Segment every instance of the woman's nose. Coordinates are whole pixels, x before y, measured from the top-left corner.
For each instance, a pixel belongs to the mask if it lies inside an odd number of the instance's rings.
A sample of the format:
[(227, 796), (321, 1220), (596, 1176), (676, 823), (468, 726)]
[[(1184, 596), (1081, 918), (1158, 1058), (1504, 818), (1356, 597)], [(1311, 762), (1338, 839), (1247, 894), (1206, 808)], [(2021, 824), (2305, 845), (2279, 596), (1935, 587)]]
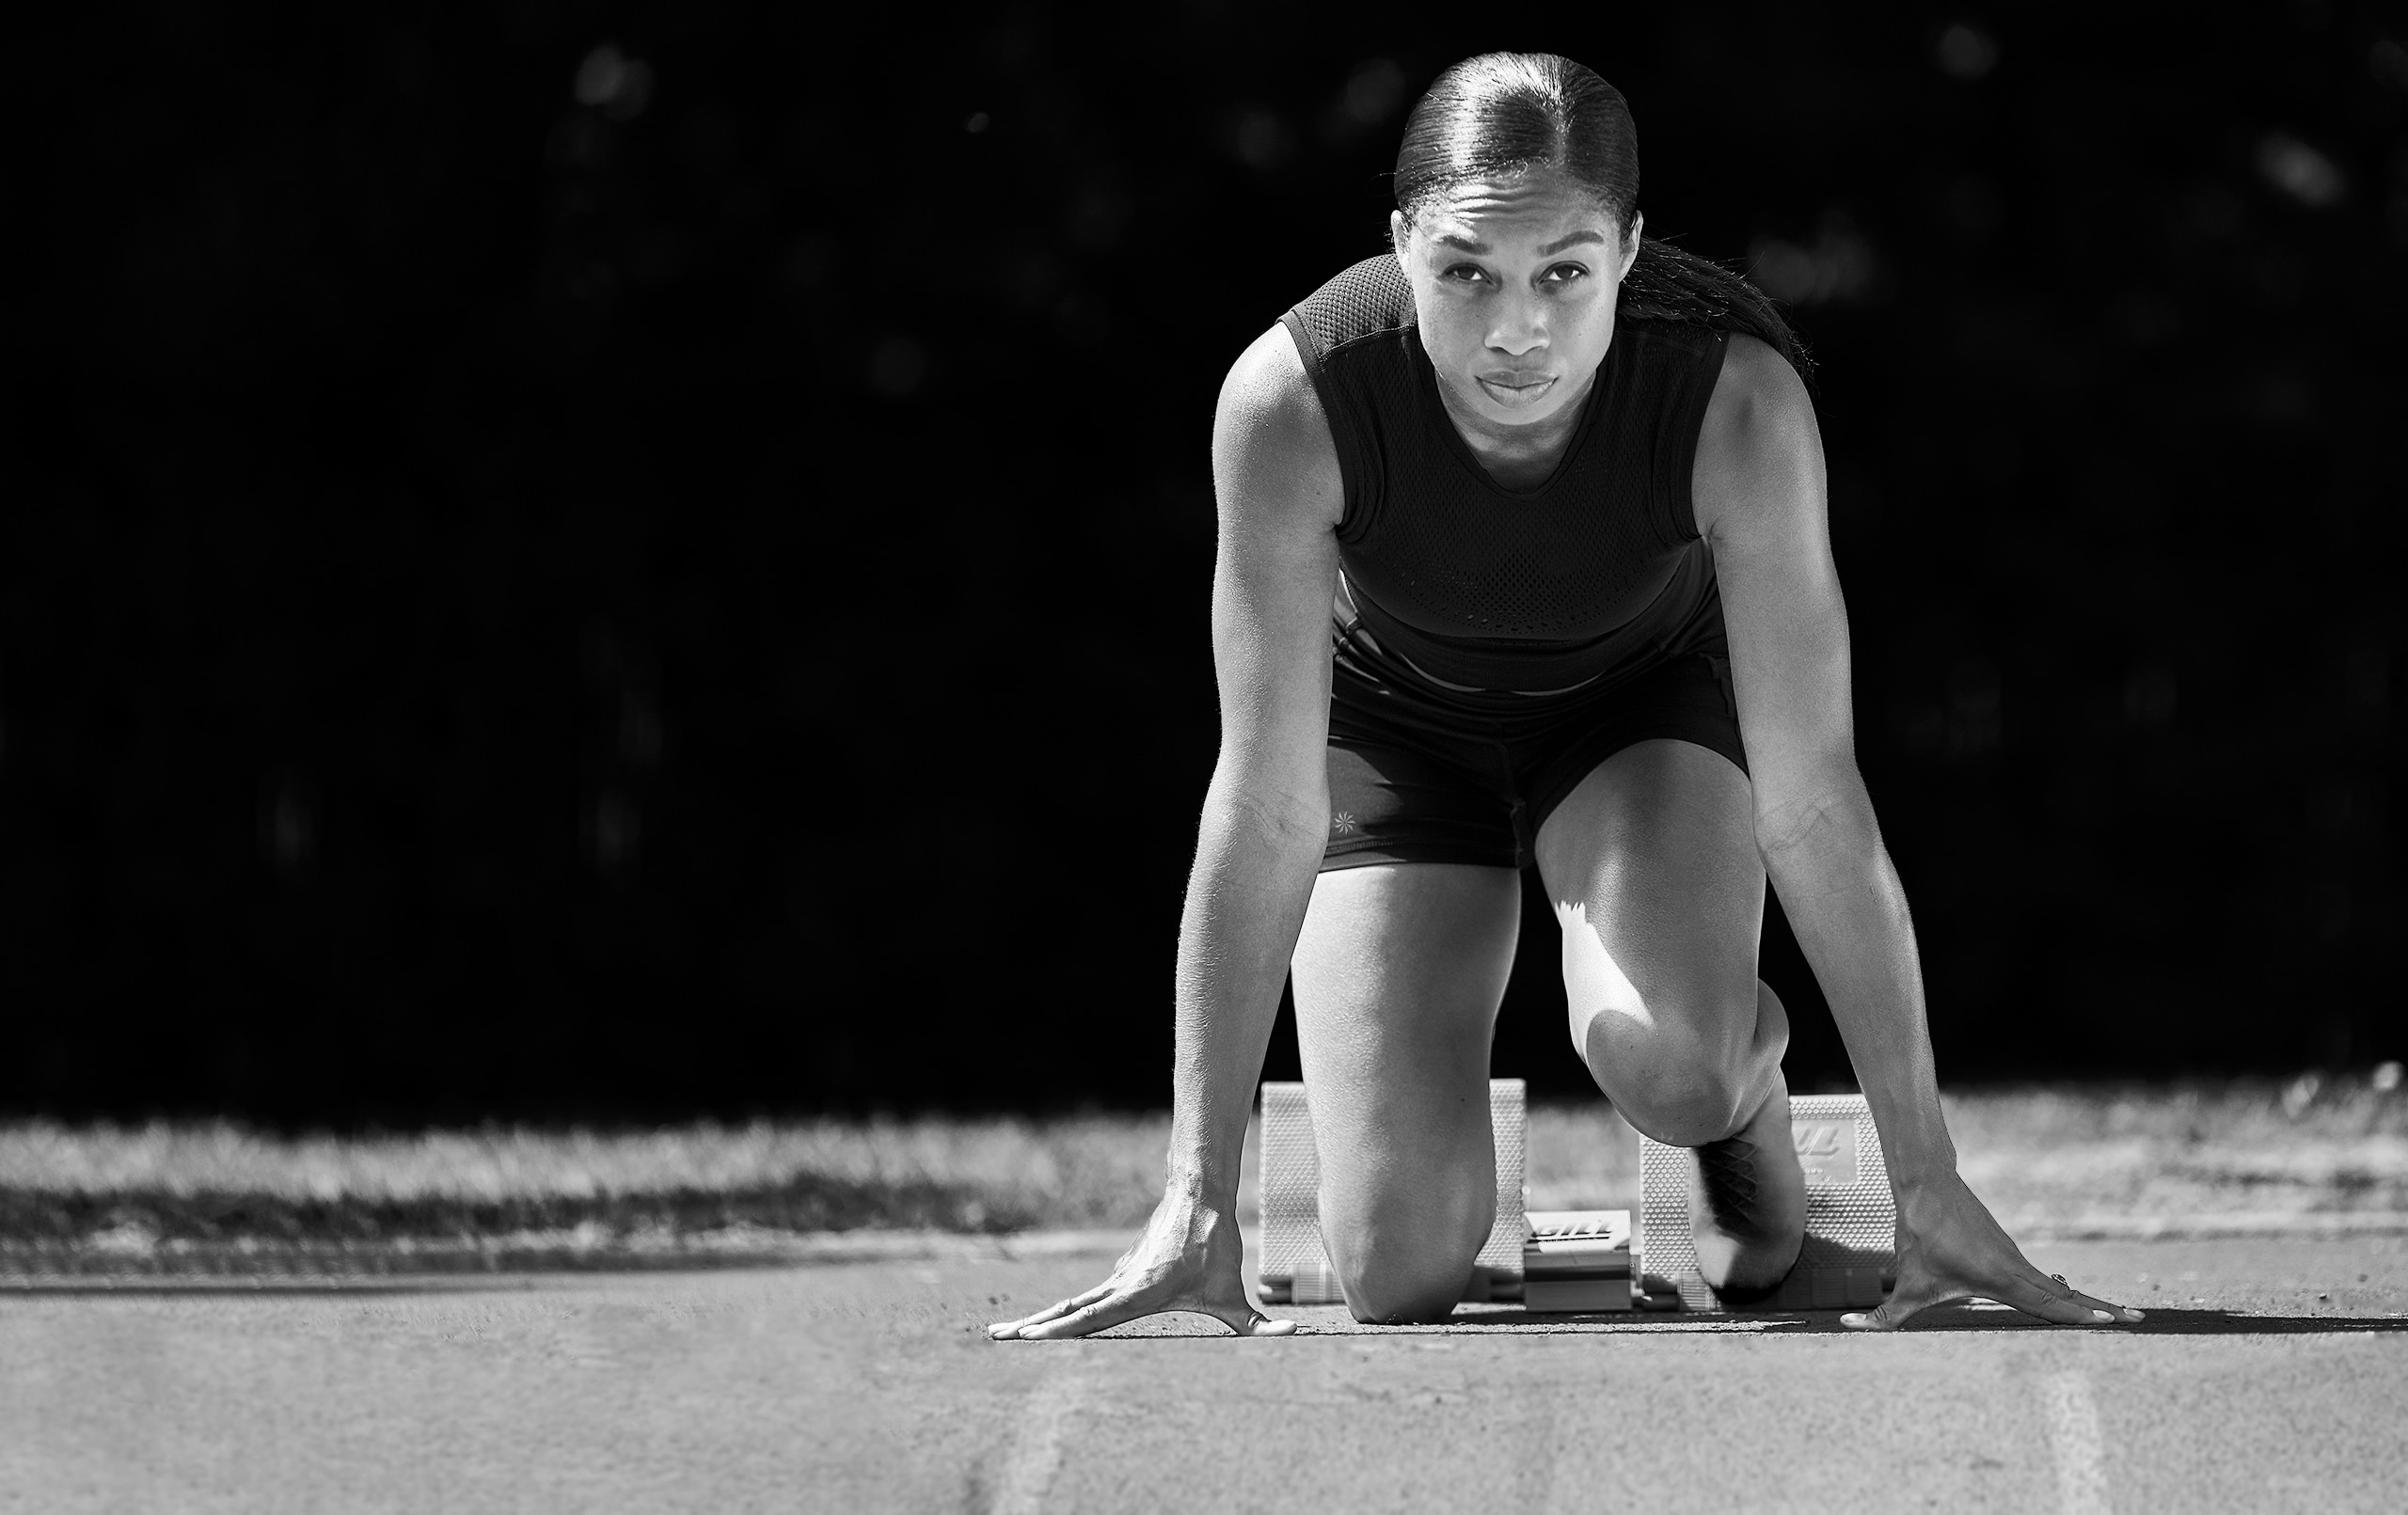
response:
[(1548, 335), (1543, 313), (1534, 300), (1509, 298), (1498, 305), (1497, 320), (1486, 338), (1486, 346), (1510, 355), (1518, 356), (1547, 344)]

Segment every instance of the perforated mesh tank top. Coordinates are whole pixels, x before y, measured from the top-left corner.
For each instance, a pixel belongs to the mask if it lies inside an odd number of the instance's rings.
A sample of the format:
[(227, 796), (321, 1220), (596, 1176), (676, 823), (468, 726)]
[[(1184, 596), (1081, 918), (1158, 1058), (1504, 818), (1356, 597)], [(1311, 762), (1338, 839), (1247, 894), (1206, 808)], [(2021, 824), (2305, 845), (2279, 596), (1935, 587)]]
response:
[(1530, 492), (1500, 488), (1480, 465), (1450, 418), (1418, 332), (1409, 287), (1392, 254), (1351, 266), (1285, 315), (1334, 434), (1344, 488), (1337, 634), (1358, 655), (1468, 690), (1547, 691), (1633, 675), (1672, 655), (1725, 651), (1720, 608), (1707, 552), (1695, 525), (1689, 484), (1697, 436), (1724, 356), (1723, 334), (1692, 324), (1622, 317), (1566, 452), (1546, 483)]

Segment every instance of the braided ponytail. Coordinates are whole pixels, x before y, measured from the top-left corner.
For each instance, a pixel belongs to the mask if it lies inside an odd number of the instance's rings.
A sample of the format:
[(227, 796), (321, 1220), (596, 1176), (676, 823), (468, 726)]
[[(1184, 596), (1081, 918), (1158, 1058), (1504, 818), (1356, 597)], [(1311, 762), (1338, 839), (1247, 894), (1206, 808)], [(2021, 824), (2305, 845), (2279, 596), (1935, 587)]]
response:
[[(1599, 197), (1626, 238), (1635, 229), (1640, 176), (1635, 126), (1623, 95), (1590, 69), (1556, 55), (1497, 53), (1464, 60), (1444, 71), (1417, 103), (1406, 123), (1393, 179), (1397, 204), (1409, 222), (1437, 196), (1466, 180), (1516, 173), (1542, 166), (1558, 169)], [(1735, 272), (1662, 242), (1641, 238), (1640, 252), (1622, 286), (1620, 310), (1625, 319), (1677, 321), (1753, 336), (1778, 350), (1802, 376), (1812, 378), (1811, 359), (1770, 299)]]
[(1768, 296), (1738, 274), (1716, 262), (1655, 239), (1642, 237), (1640, 251), (1621, 287), (1619, 312), (1623, 319), (1684, 322), (1752, 336), (1777, 350), (1810, 385), (1814, 375), (1813, 358)]

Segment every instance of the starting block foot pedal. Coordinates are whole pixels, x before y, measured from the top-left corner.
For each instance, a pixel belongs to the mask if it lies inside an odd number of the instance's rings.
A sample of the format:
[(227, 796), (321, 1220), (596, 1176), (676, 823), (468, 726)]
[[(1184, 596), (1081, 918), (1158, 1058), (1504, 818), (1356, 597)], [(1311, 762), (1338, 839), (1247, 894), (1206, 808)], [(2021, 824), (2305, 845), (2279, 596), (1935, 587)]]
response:
[[(1797, 1265), (1770, 1296), (1749, 1302), (1750, 1310), (1779, 1311), (1871, 1308), (1881, 1303), (1894, 1279), (1894, 1204), (1875, 1125), (1862, 1096), (1814, 1096), (1790, 1098), (1793, 1140), (1807, 1179), (1806, 1236)], [(1724, 1308), (1700, 1272), (1689, 1218), (1689, 1198), (1698, 1175), (1694, 1150), (1657, 1143), (1641, 1135), (1642, 1207), (1638, 1266), (1651, 1307), (1663, 1307), (1676, 1297), (1681, 1308), (1710, 1311)]]
[(1523, 1306), (1532, 1312), (1628, 1312), (1636, 1303), (1632, 1262), (1630, 1212), (1626, 1209), (1529, 1212), (1531, 1234), (1524, 1248)]

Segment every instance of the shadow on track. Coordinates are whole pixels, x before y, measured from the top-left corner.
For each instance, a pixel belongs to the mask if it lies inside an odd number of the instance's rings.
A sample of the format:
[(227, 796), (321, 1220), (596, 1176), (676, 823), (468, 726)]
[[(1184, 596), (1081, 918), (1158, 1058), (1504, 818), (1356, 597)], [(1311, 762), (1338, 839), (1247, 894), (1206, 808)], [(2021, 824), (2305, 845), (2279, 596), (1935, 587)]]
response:
[(2145, 1335), (2194, 1335), (2312, 1334), (2362, 1333), (2393, 1334), (2408, 1332), (2408, 1317), (2292, 1316), (2258, 1315), (2213, 1310), (2160, 1308), (2151, 1310), (2141, 1323), (2096, 1329)]
[[(1450, 1335), (1475, 1338), (1524, 1335), (1739, 1334), (1759, 1335), (1884, 1334), (1851, 1331), (1840, 1323), (1840, 1312), (1774, 1315), (1740, 1313), (1623, 1313), (1531, 1315), (1505, 1309), (1459, 1314), (1450, 1320), (1418, 1325), (1376, 1326), (1358, 1324), (1336, 1310), (1296, 1309), (1281, 1313), (1300, 1323), (1299, 1336), (1348, 1336)], [(2282, 1316), (2193, 1308), (2157, 1308), (2138, 1324), (2059, 1327), (2006, 1308), (1955, 1306), (1929, 1309), (1905, 1329), (1907, 1334), (2028, 1332), (2087, 1332), (2122, 1335), (2272, 1335), (2408, 1333), (2408, 1317)], [(1228, 1329), (1208, 1317), (1179, 1315), (1151, 1318), (1083, 1339), (1101, 1342), (1180, 1338), (1204, 1339), (1229, 1337)]]
[[(2283, 1316), (2194, 1308), (2152, 1308), (2139, 1323), (2092, 1326), (2054, 1326), (2008, 1309), (1960, 1307), (1931, 1308), (1903, 1329), (1909, 1333), (2024, 1331), (2076, 1331), (2135, 1335), (2262, 1335), (2339, 1334), (2392, 1334), (2408, 1332), (2408, 1317)], [(1835, 1315), (1801, 1318), (1791, 1317), (1766, 1322), (1768, 1329), (1789, 1334), (1835, 1334), (1846, 1331)]]

